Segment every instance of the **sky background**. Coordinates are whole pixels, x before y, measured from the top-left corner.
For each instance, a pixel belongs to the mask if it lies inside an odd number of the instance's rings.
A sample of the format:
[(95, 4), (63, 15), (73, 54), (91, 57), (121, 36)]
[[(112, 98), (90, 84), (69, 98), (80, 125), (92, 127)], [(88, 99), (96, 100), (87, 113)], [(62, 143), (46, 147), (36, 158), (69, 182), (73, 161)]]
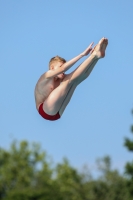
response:
[[(132, 59), (133, 49), (133, 0), (121, 0), (116, 1), (98, 0), (94, 1), (86, 0), (48, 0), (25, 0), (21, 1), (13, 0), (0, 0), (0, 86), (1, 90), (0, 107), (0, 147), (8, 149), (12, 141), (15, 139), (19, 141), (24, 140), (40, 143), (41, 147), (52, 157), (55, 163), (62, 162), (63, 157), (67, 157), (71, 165), (79, 169), (86, 163), (92, 171), (96, 172), (95, 163), (96, 159), (109, 155), (112, 160), (112, 167), (123, 171), (125, 163), (132, 160), (132, 156), (123, 145), (125, 137), (133, 138), (130, 132), (130, 127), (133, 123), (133, 118), (131, 111), (133, 108), (133, 63)], [(92, 42), (97, 43), (103, 36), (108, 38), (109, 44), (106, 53), (106, 57), (98, 62), (88, 79), (86, 80), (77, 88), (71, 101), (60, 120), (52, 122), (44, 120), (38, 113), (35, 107), (34, 94), (34, 88), (37, 81), (41, 74), (47, 71), (50, 58), (56, 55), (63, 57), (68, 60), (79, 54)], [(76, 63), (69, 72), (75, 69), (85, 58)]]

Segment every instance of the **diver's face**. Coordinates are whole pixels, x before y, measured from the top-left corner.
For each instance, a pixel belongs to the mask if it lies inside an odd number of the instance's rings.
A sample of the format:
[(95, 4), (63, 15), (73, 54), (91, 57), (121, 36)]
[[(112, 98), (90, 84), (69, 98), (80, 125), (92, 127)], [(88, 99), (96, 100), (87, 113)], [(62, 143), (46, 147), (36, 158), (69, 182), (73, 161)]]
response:
[[(63, 65), (63, 62), (58, 62), (54, 63), (54, 64), (52, 68), (52, 70), (55, 70), (59, 68)], [(64, 77), (64, 73), (60, 73), (62, 74), (58, 74), (57, 77), (57, 78), (62, 79)]]

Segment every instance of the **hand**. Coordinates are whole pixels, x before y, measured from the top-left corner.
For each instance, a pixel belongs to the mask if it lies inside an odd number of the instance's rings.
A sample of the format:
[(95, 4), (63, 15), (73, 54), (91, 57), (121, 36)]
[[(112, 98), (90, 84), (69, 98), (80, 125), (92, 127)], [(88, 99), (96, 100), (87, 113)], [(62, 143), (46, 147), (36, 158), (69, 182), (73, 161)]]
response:
[(82, 55), (85, 56), (86, 56), (92, 51), (93, 47), (92, 47), (94, 43), (95, 42), (92, 42), (85, 51), (83, 51)]

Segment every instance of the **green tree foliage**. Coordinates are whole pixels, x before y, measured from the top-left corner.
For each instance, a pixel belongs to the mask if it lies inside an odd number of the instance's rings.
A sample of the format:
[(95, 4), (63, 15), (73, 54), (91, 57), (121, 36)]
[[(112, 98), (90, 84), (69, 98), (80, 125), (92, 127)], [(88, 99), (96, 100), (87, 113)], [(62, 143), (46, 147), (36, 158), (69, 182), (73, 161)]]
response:
[[(129, 186), (130, 194), (133, 200), (133, 161), (129, 162), (128, 162), (125, 167), (125, 172), (128, 178), (127, 184), (128, 188)], [(125, 138), (124, 146), (132, 153), (133, 153), (133, 139)], [(131, 127), (131, 134), (133, 134), (133, 124)], [(133, 110), (132, 113), (133, 115)]]
[[(0, 199), (5, 199), (8, 195), (8, 199), (13, 199), (17, 200), (17, 198), (21, 200), (22, 199), (33, 199), (32, 196), (38, 196), (46, 194), (48, 197), (51, 196), (51, 183), (50, 183), (52, 175), (52, 171), (48, 162), (47, 159), (46, 153), (40, 151), (40, 146), (37, 144), (33, 144), (31, 148), (28, 143), (29, 142), (23, 141), (19, 144), (13, 142), (9, 150), (9, 151), (1, 149), (0, 150)], [(43, 189), (42, 191), (42, 184), (39, 183), (44, 181), (42, 180), (45, 179), (45, 183)], [(40, 182), (40, 179), (41, 173), (44, 173), (43, 174), (43, 179), (42, 177)], [(38, 190), (39, 184), (41, 185), (41, 192), (39, 187), (39, 189)], [(41, 164), (41, 172), (38, 169)], [(21, 196), (22, 198), (19, 197)], [(25, 198), (22, 197), (24, 196)]]
[(126, 182), (125, 178), (120, 175), (117, 170), (112, 170), (111, 167), (111, 160), (109, 156), (105, 156), (104, 158), (101, 158), (97, 160), (97, 167), (99, 171), (100, 175), (101, 174), (98, 179), (95, 180), (91, 179), (84, 183), (84, 190), (86, 195), (86, 199), (89, 200), (129, 200), (128, 197), (129, 197), (128, 193), (128, 189), (126, 186)]
[(56, 183), (58, 186), (60, 191), (60, 195), (61, 199), (68, 200), (66, 199), (76, 200), (80, 200), (85, 199), (84, 197), (84, 193), (82, 191), (83, 186), (82, 181), (82, 177), (77, 171), (77, 170), (70, 166), (70, 165), (67, 159), (64, 159), (62, 164), (58, 164), (56, 167)]
[(126, 186), (126, 179), (120, 175), (118, 171), (116, 170), (112, 170), (111, 167), (111, 160), (109, 156), (105, 156), (104, 158), (100, 159), (97, 160), (97, 164), (99, 171), (100, 169), (101, 175), (97, 181), (95, 182), (96, 184), (94, 188), (95, 188), (95, 194), (97, 194), (97, 195), (96, 199), (103, 200), (101, 199), (113, 200), (117, 200), (128, 199), (129, 195), (128, 194), (128, 190)]
[(128, 189), (125, 178), (120, 175), (117, 170), (111, 170), (111, 159), (107, 156), (101, 159), (98, 159), (97, 164), (98, 169), (101, 175), (97, 180), (93, 179), (90, 171), (86, 170), (79, 172), (73, 167), (70, 164), (67, 159), (63, 159), (62, 163), (58, 164), (55, 167), (46, 153), (47, 152), (42, 151), (40, 145), (36, 144), (29, 145), (29, 142), (23, 141), (19, 143), (13, 142), (9, 150), (0, 149), (0, 200), (65, 200), (129, 200), (128, 195)]

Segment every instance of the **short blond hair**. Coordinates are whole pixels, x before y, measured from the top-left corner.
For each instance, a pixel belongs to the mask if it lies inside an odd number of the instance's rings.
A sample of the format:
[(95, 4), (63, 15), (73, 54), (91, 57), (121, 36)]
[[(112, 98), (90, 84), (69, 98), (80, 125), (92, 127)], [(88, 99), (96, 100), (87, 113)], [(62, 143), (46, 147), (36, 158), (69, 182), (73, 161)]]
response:
[(54, 56), (56, 57), (52, 57), (49, 62), (49, 68), (51, 67), (51, 63), (52, 64), (55, 62), (61, 62), (65, 63), (67, 61), (65, 59), (59, 56)]

